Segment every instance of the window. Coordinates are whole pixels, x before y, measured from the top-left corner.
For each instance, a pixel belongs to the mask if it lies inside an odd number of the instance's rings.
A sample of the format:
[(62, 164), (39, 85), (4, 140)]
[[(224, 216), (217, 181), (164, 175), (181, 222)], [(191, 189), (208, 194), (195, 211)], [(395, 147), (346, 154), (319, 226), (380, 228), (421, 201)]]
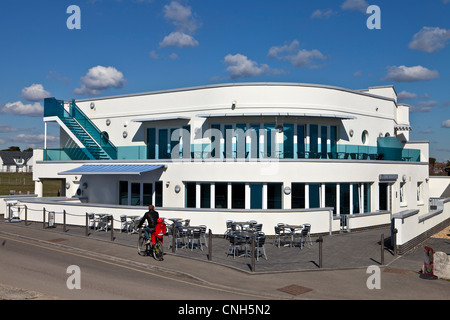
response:
[(188, 208), (195, 208), (196, 206), (196, 183), (191, 182), (187, 182), (185, 185), (186, 190), (185, 199), (185, 207)]
[(250, 184), (250, 209), (262, 209), (262, 195), (263, 185), (261, 184)]
[(298, 158), (305, 158), (305, 125), (298, 125), (297, 128), (297, 146)]
[(402, 206), (406, 206), (405, 188), (405, 186), (406, 184), (403, 182), (401, 182), (400, 185), (400, 205)]
[(369, 183), (364, 183), (364, 195), (363, 199), (364, 203), (364, 212), (366, 213), (371, 212), (371, 184)]
[(236, 127), (236, 158), (246, 158), (248, 153), (246, 149), (247, 149), (246, 142), (246, 124), (237, 124)]
[(319, 208), (320, 206), (320, 185), (318, 184), (311, 184), (307, 187), (309, 187), (309, 208)]
[(228, 158), (233, 158), (233, 139), (234, 131), (232, 127), (232, 125), (224, 125), (224, 132), (223, 136), (224, 140), (224, 144), (225, 150), (224, 149), (225, 157)]
[(294, 209), (301, 208), (305, 208), (305, 184), (303, 183), (292, 183), (291, 186), (291, 208)]
[(363, 144), (365, 145), (369, 143), (368, 137), (368, 133), (367, 130), (364, 130), (361, 137), (362, 143)]
[(119, 205), (128, 205), (128, 181), (119, 181)]
[(131, 201), (130, 205), (135, 206), (137, 206), (141, 204), (140, 200), (140, 196), (141, 184), (139, 183), (131, 183)]
[(201, 197), (200, 198), (200, 207), (203, 208), (211, 208), (211, 188), (210, 184), (204, 183), (203, 182), (200, 186)]
[(280, 183), (268, 183), (267, 186), (267, 208), (270, 209), (281, 209), (282, 207), (282, 184)]
[(340, 207), (339, 214), (350, 214), (350, 184), (348, 183), (341, 183), (340, 186)]
[(169, 144), (168, 133), (168, 129), (160, 129), (159, 132), (158, 154), (158, 159), (169, 159), (170, 157), (170, 152), (167, 150), (170, 149)]
[(335, 126), (331, 126), (330, 129), (330, 151), (333, 152), (337, 152), (337, 127)]
[(294, 158), (294, 125), (292, 124), (284, 124), (283, 129), (283, 158), (287, 158), (291, 159)]
[(314, 124), (311, 124), (310, 127), (310, 152), (318, 153), (318, 125)]
[(264, 157), (274, 157), (275, 155), (275, 145), (276, 147), (275, 140), (275, 125), (273, 124), (264, 124)]
[(423, 196), (422, 194), (423, 190), (423, 186), (422, 182), (417, 182), (417, 201), (419, 204), (423, 204)]
[(159, 181), (155, 182), (155, 206), (158, 207), (162, 207), (163, 205), (163, 183), (162, 181)]
[(322, 155), (322, 157), (326, 158), (327, 150), (328, 146), (327, 145), (327, 140), (328, 136), (327, 131), (328, 131), (327, 126), (321, 126), (321, 147), (320, 151)]
[(325, 185), (325, 207), (330, 207), (334, 208), (333, 213), (334, 214), (336, 214), (336, 189), (336, 184), (332, 183), (328, 183), (326, 184)]
[(155, 159), (156, 154), (155, 151), (156, 146), (155, 144), (156, 136), (156, 132), (155, 128), (148, 128), (147, 131), (147, 159)]
[(227, 208), (227, 201), (228, 197), (227, 196), (228, 192), (227, 188), (228, 189), (227, 183), (215, 183), (215, 207), (218, 208)]
[(212, 125), (211, 126), (211, 149), (212, 147), (211, 153), (211, 157), (220, 159), (222, 157), (221, 154), (221, 144), (222, 134), (220, 130), (220, 124), (214, 124)]
[(245, 209), (245, 184), (243, 183), (232, 183), (231, 186), (232, 190), (231, 199), (232, 208), (235, 209)]
[(355, 214), (356, 213), (360, 213), (360, 186), (357, 184), (352, 184), (352, 193), (353, 191), (352, 199), (353, 203), (352, 206), (353, 211), (351, 211)]
[(250, 157), (253, 158), (259, 158), (259, 135), (260, 125), (258, 124), (251, 124), (250, 127), (250, 139), (251, 143), (250, 152)]
[(143, 186), (143, 205), (146, 206), (152, 204), (153, 188), (153, 184), (151, 183), (144, 183)]

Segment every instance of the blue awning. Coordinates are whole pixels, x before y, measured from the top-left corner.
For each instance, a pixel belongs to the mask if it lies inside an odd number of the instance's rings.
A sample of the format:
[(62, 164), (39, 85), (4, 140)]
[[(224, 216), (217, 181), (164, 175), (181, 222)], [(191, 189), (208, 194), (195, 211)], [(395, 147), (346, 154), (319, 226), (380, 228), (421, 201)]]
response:
[(146, 165), (141, 165), (83, 165), (77, 168), (57, 173), (60, 175), (115, 175), (125, 174), (130, 175), (138, 175), (165, 167), (164, 165)]

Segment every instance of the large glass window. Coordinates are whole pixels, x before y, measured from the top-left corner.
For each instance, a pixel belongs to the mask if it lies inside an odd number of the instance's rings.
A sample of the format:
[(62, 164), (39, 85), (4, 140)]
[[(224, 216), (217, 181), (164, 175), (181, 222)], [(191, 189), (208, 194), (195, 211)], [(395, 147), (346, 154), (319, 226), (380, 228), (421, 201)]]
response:
[(156, 132), (155, 128), (148, 128), (147, 131), (147, 159), (155, 159), (156, 154), (155, 151), (156, 147), (155, 143), (156, 139)]
[(232, 126), (231, 124), (229, 125), (224, 125), (224, 131), (223, 135), (224, 139), (225, 155), (226, 158), (233, 158), (234, 154), (233, 149), (233, 141), (234, 129), (233, 131)]
[(185, 207), (188, 208), (195, 208), (196, 206), (196, 183), (192, 182), (187, 182), (185, 185), (185, 192), (186, 190), (185, 197)]
[(292, 124), (284, 124), (283, 129), (283, 158), (287, 158), (291, 159), (294, 158), (294, 125)]
[(168, 133), (168, 129), (160, 129), (159, 132), (158, 155), (159, 159), (169, 159), (170, 157), (170, 153), (168, 149), (170, 149), (169, 144)]
[(248, 153), (246, 149), (247, 149), (246, 142), (246, 124), (237, 124), (236, 127), (236, 153), (236, 158), (246, 158)]
[(146, 206), (152, 204), (153, 186), (153, 184), (151, 183), (143, 183), (143, 205)]
[[(371, 212), (371, 184), (369, 183), (364, 183), (364, 212), (366, 213)], [(380, 210), (382, 210), (381, 208)]]
[(326, 184), (325, 185), (325, 206), (334, 208), (333, 213), (334, 214), (336, 214), (336, 184), (332, 183), (328, 183)]
[(264, 124), (264, 157), (274, 157), (275, 155), (276, 146), (275, 139), (275, 125), (273, 124)]
[(282, 207), (282, 184), (280, 183), (268, 183), (267, 186), (267, 208), (270, 209), (281, 209)]
[(211, 126), (211, 157), (220, 159), (222, 156), (221, 144), (222, 134), (220, 130), (220, 124), (214, 124), (212, 125)]
[(309, 184), (309, 208), (319, 208), (320, 206), (320, 185), (318, 184)]
[(250, 157), (253, 158), (258, 158), (260, 157), (259, 150), (259, 135), (260, 125), (258, 124), (251, 124), (250, 129), (250, 138), (251, 142), (250, 153)]
[(135, 206), (140, 205), (140, 196), (141, 184), (139, 183), (131, 183), (131, 201), (130, 205)]
[(352, 193), (353, 191), (352, 200), (353, 204), (352, 205), (354, 214), (359, 213), (360, 213), (360, 192), (359, 194), (360, 188), (358, 184), (352, 184)]
[(330, 151), (333, 152), (337, 152), (337, 127), (335, 126), (331, 126), (330, 129)]
[(298, 158), (305, 158), (305, 125), (298, 125), (297, 128), (297, 148)]
[(323, 158), (326, 158), (327, 152), (327, 138), (328, 140), (327, 126), (321, 126), (321, 146), (320, 151)]
[(155, 206), (158, 207), (162, 207), (163, 205), (163, 183), (162, 181), (159, 181), (155, 182)]
[(201, 197), (200, 198), (200, 207), (203, 208), (210, 208), (211, 206), (211, 189), (210, 184), (204, 183), (203, 182), (200, 186)]
[(128, 181), (119, 181), (119, 205), (128, 205)]
[(232, 207), (234, 209), (245, 209), (245, 184), (243, 183), (232, 183), (231, 187), (232, 189), (232, 193), (231, 197)]
[(294, 209), (301, 208), (305, 208), (305, 184), (303, 183), (292, 183), (291, 188), (291, 208)]
[(309, 149), (311, 153), (318, 153), (318, 125), (314, 124), (311, 124), (310, 127), (310, 149)]
[(215, 183), (215, 207), (218, 208), (227, 208), (227, 204), (228, 196), (227, 197), (228, 192), (228, 188), (227, 183)]
[(340, 211), (339, 209), (340, 214), (349, 214), (350, 212), (350, 184), (348, 183), (341, 183), (340, 186), (340, 202), (339, 200), (340, 206)]
[(262, 195), (263, 185), (261, 184), (250, 184), (250, 209), (262, 209)]

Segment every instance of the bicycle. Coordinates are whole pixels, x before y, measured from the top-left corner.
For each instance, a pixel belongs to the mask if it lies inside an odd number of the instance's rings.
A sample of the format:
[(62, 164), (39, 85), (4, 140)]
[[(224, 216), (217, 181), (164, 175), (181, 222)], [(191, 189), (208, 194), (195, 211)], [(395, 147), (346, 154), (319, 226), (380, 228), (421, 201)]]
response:
[(142, 256), (147, 256), (152, 255), (155, 259), (159, 261), (163, 261), (164, 249), (163, 251), (162, 237), (156, 237), (155, 245), (153, 247), (151, 243), (147, 243), (148, 240), (145, 236), (145, 232), (141, 229), (139, 233), (138, 243), (137, 247), (138, 251), (138, 254)]

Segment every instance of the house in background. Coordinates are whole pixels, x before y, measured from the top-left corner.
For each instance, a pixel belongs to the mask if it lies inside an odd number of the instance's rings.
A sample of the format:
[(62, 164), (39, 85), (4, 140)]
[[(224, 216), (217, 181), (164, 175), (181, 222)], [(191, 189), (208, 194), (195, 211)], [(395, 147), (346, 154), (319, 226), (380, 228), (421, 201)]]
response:
[(32, 166), (33, 162), (32, 158), (33, 156), (33, 152), (9, 151), (0, 151), (0, 172), (32, 172)]

